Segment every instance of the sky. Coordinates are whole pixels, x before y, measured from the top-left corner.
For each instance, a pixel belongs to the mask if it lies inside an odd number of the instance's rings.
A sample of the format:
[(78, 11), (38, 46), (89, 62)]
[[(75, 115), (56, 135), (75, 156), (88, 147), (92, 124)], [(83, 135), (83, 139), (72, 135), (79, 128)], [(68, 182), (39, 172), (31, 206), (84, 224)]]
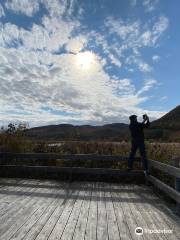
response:
[(170, 110), (179, 105), (180, 73), (180, 31), (179, 27), (180, 17), (179, 11), (180, 7), (180, 0), (174, 0), (63, 0), (0, 0), (0, 125), (6, 125), (10, 122), (27, 122), (30, 127), (35, 126), (66, 123), (78, 125), (86, 124), (101, 125), (109, 123), (128, 122), (128, 115), (137, 114), (140, 120), (143, 113), (149, 114), (151, 120), (159, 118)]

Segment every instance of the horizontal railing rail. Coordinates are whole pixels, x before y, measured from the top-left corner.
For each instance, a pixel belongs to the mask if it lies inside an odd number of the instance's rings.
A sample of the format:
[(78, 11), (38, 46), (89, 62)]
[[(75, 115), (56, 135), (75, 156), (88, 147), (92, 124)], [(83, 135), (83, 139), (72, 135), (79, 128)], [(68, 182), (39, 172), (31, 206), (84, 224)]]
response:
[[(0, 153), (0, 172), (1, 176), (12, 176), (17, 177), (21, 176), (26, 177), (34, 177), (57, 178), (67, 178), (71, 181), (75, 175), (77, 180), (81, 175), (81, 179), (92, 179), (92, 175), (94, 179), (102, 179), (111, 180), (111, 176), (116, 179), (119, 179), (127, 181), (131, 181), (132, 178), (139, 182), (144, 182), (144, 175), (142, 171), (138, 170), (132, 172), (128, 172), (125, 170), (119, 168), (118, 162), (125, 162), (128, 158), (126, 157), (110, 155), (84, 154), (69, 154), (47, 153)], [(63, 162), (52, 162), (48, 160), (61, 160), (62, 158)], [(140, 162), (140, 157), (135, 160)], [(78, 162), (79, 159), (82, 162)], [(102, 162), (105, 161), (105, 164)], [(112, 164), (115, 162), (115, 165)]]
[(142, 171), (138, 171), (138, 170), (130, 172), (127, 172), (119, 169), (103, 168), (95, 168), (75, 167), (66, 167), (46, 166), (37, 166), (17, 165), (1, 165), (0, 167), (1, 171), (7, 171), (16, 173), (21, 172), (29, 173), (34, 172), (41, 174), (42, 173), (48, 174), (51, 173), (71, 173), (69, 174), (76, 173), (90, 174), (103, 175), (123, 176), (134, 176), (132, 177), (138, 176), (142, 176), (144, 175)]
[[(0, 153), (0, 159), (2, 160), (11, 159), (9, 158), (20, 159), (28, 159), (47, 160), (55, 160), (59, 159), (68, 160), (84, 160), (99, 161), (103, 160), (104, 161), (113, 161), (111, 160), (118, 161), (127, 161), (128, 159), (128, 157), (121, 156), (117, 155), (108, 155), (90, 154), (68, 154), (50, 153)], [(136, 161), (140, 161), (140, 158), (136, 158)]]
[[(70, 181), (73, 174), (87, 174), (110, 176), (117, 176), (122, 177), (126, 176), (131, 177), (138, 177), (143, 180), (144, 179), (144, 175), (142, 171), (138, 170), (129, 173), (125, 170), (120, 169), (116, 163), (121, 162), (127, 162), (128, 158), (123, 156), (115, 155), (108, 155), (86, 154), (70, 154), (48, 153), (11, 153), (5, 152), (0, 154), (0, 169), (1, 173), (9, 174), (9, 176), (14, 175), (18, 176), (18, 172), (20, 176), (21, 175), (26, 176), (25, 172), (29, 176), (39, 176), (35, 173), (43, 174), (41, 175), (51, 177), (52, 174), (56, 175), (66, 173), (70, 174)], [(57, 163), (51, 162), (51, 160), (63, 160), (63, 165)], [(98, 166), (100, 162), (105, 162), (106, 167), (102, 166), (105, 164)], [(140, 163), (140, 158), (136, 158), (136, 161)], [(80, 163), (77, 161), (79, 160), (83, 161)], [(111, 165), (115, 162), (115, 166)], [(28, 164), (32, 161), (32, 164)]]
[(153, 184), (164, 192), (172, 198), (177, 202), (180, 203), (180, 193), (178, 192), (173, 188), (164, 183), (155, 177), (150, 175), (149, 177), (148, 175), (148, 180), (153, 183)]
[(149, 166), (159, 170), (163, 172), (167, 173), (172, 176), (180, 178), (180, 168), (175, 167), (171, 165), (166, 164), (153, 160), (149, 160)]
[(176, 201), (176, 212), (179, 216), (180, 214), (180, 172), (179, 159), (174, 159), (173, 163), (174, 165), (174, 166), (166, 164), (153, 160), (149, 160), (150, 174), (151, 172), (151, 168), (157, 169), (165, 173), (174, 177), (175, 179), (174, 189), (157, 178), (151, 175), (147, 176), (147, 180), (153, 184), (162, 191), (166, 193), (169, 196)]

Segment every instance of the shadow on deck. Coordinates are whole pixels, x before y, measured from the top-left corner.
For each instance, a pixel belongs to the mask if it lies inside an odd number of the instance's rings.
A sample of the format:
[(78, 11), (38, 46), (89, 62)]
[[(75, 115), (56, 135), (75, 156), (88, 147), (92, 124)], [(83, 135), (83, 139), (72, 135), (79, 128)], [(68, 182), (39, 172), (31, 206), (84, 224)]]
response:
[[(179, 239), (180, 218), (171, 211), (162, 199), (155, 194), (150, 187), (144, 185), (95, 182), (64, 182), (53, 180), (16, 179), (0, 178), (0, 239), (27, 239), (31, 240), (36, 239), (89, 239), (94, 240), (115, 239)], [(143, 235), (139, 236), (135, 234), (135, 229), (140, 226), (144, 231)], [(165, 231), (159, 234), (152, 231)]]

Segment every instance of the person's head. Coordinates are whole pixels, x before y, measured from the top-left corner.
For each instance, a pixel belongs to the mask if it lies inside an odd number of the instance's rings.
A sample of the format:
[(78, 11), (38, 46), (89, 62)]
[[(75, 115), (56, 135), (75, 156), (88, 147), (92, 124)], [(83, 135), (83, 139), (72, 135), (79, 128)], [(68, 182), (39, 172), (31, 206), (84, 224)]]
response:
[(137, 122), (137, 116), (135, 115), (131, 115), (129, 118), (130, 122), (132, 123), (133, 122)]

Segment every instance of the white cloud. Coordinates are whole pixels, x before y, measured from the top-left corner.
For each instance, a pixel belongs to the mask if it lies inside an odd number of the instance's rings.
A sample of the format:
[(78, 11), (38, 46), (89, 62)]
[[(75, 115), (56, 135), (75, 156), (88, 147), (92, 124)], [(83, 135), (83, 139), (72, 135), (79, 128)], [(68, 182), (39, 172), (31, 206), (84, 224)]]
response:
[(109, 54), (109, 57), (111, 61), (111, 63), (115, 65), (120, 68), (122, 65), (123, 64), (119, 61), (120, 60), (116, 58), (113, 54)]
[(141, 95), (141, 94), (146, 92), (150, 90), (150, 89), (156, 85), (157, 85), (157, 81), (154, 79), (150, 79), (146, 80), (144, 85), (137, 93), (137, 95)]
[(132, 23), (126, 23), (120, 19), (118, 20), (113, 19), (112, 17), (108, 17), (106, 20), (105, 25), (110, 29), (108, 30), (112, 33), (116, 32), (115, 33), (123, 40), (127, 39), (129, 37), (134, 37), (138, 35), (139, 33), (139, 23), (140, 22), (136, 21)]
[(153, 27), (152, 31), (153, 33), (153, 43), (157, 43), (156, 42), (162, 34), (168, 27), (169, 26), (169, 22), (168, 18), (167, 18), (164, 16), (160, 16), (158, 20)]
[(82, 50), (85, 46), (87, 42), (87, 41), (86, 37), (81, 35), (82, 36), (75, 37), (70, 39), (67, 44), (66, 47), (66, 49), (68, 52), (77, 53)]
[(138, 43), (139, 47), (147, 46), (148, 47), (155, 47), (157, 45), (158, 41), (162, 35), (167, 29), (169, 25), (169, 19), (164, 16), (160, 16), (151, 28), (148, 29), (142, 33), (138, 40)]
[(0, 18), (4, 16), (5, 16), (4, 10), (2, 5), (0, 3)]
[(142, 72), (150, 72), (152, 68), (146, 63), (141, 61), (139, 61), (138, 64), (139, 70)]
[(105, 22), (105, 25), (109, 31), (109, 32), (115, 40), (108, 49), (108, 43), (106, 43), (105, 39), (101, 38), (101, 42), (100, 42), (111, 60), (112, 61), (112, 56), (113, 56), (112, 52), (115, 52), (119, 57), (118, 59), (120, 63), (126, 62), (128, 69), (132, 69), (132, 64), (135, 64), (137, 66), (136, 70), (138, 69), (142, 72), (151, 72), (153, 68), (149, 64), (143, 60), (143, 56), (141, 54), (141, 49), (148, 47), (157, 47), (158, 41), (162, 35), (167, 29), (169, 25), (169, 20), (165, 16), (161, 16), (158, 18), (156, 18), (156, 21), (150, 22), (148, 24), (144, 24), (139, 21), (134, 21), (132, 22), (128, 21), (124, 21), (121, 19), (115, 19), (111, 17), (108, 17)]
[(137, 5), (139, 6), (143, 6), (145, 12), (150, 13), (154, 11), (154, 9), (155, 11), (158, 5), (159, 1), (160, 0), (139, 0), (141, 1), (134, 0), (130, 0), (130, 4), (132, 7), (136, 7)]
[(0, 46), (6, 47), (8, 45), (13, 42), (17, 40), (19, 40), (19, 30), (17, 26), (10, 23), (5, 23), (7, 24), (0, 24)]
[(35, 0), (7, 0), (5, 4), (6, 8), (7, 8), (17, 13), (22, 13), (28, 16), (33, 16), (39, 9), (39, 1)]
[(142, 38), (139, 40), (143, 42), (141, 43), (145, 46), (147, 46), (151, 45), (152, 33), (150, 30), (148, 30), (143, 33), (142, 34), (140, 38)]
[(145, 11), (150, 12), (151, 12), (155, 10), (157, 5), (159, 2), (159, 0), (142, 0), (142, 3), (145, 8)]
[(123, 97), (127, 96), (125, 97), (131, 97), (136, 94), (136, 89), (134, 85), (131, 80), (127, 78), (121, 79), (115, 78), (111, 78), (113, 79), (110, 79), (109, 83), (112, 88), (114, 93), (115, 93), (119, 96)]
[(158, 62), (160, 60), (160, 56), (158, 55), (154, 55), (153, 54), (152, 59), (154, 62)]
[(160, 37), (167, 29), (169, 25), (169, 19), (164, 16), (160, 16), (153, 25), (148, 25), (150, 24), (143, 25), (140, 21), (128, 22), (123, 21), (120, 19), (115, 19), (111, 17), (108, 17), (105, 22), (106, 27), (108, 28), (110, 33), (112, 34), (116, 33), (118, 37), (122, 40), (123, 44), (127, 43), (125, 44), (128, 46), (124, 49), (135, 48), (133, 47), (140, 48), (146, 46), (154, 46)]
[[(75, 0), (39, 0), (39, 2), (41, 2), (47, 10), (50, 17), (61, 18), (63, 17), (67, 19), (74, 19), (74, 12), (75, 6), (77, 3), (77, 1)], [(80, 18), (83, 13), (83, 8), (82, 8), (80, 3), (78, 1), (78, 8), (76, 14), (76, 18)]]
[(61, 0), (60, 1), (58, 0), (48, 1), (50, 0), (42, 0), (42, 2), (47, 9), (51, 17), (57, 17), (61, 16), (65, 13), (67, 1)]
[(135, 64), (140, 71), (146, 73), (147, 73), (152, 71), (152, 67), (147, 63), (140, 58), (135, 56), (131, 56), (126, 59), (126, 64), (130, 65), (131, 66), (133, 64)]
[[(55, 18), (60, 18), (64, 17), (67, 19), (72, 19), (76, 2), (76, 0), (68, 0), (70, 1), (64, 0), (7, 0), (5, 4), (6, 8), (14, 12), (19, 14), (20, 13), (27, 15), (27, 16), (31, 17), (38, 11), (41, 4), (46, 8), (50, 17)], [(80, 18), (83, 13), (83, 10), (80, 4), (79, 3), (77, 17), (79, 16)]]
[[(111, 121), (120, 121), (124, 119), (133, 111), (139, 112), (144, 111), (136, 107), (139, 104), (147, 99), (137, 95), (135, 87), (129, 79), (116, 79), (116, 82), (105, 73), (102, 67), (99, 57), (95, 58), (95, 63), (90, 71), (86, 72), (81, 70), (81, 66), (77, 66), (76, 61), (76, 55), (72, 54), (56, 55), (49, 53), (24, 52), (24, 50), (11, 49), (1, 49), (1, 66), (0, 70), (1, 76), (1, 85), (0, 92), (2, 97), (0, 101), (0, 105), (3, 106), (4, 111), (13, 112), (15, 108), (18, 113), (20, 111), (29, 113), (23, 115), (19, 114), (18, 118), (24, 121), (28, 121), (34, 124), (41, 124), (41, 116), (47, 116), (42, 120), (45, 122), (62, 120), (75, 121), (82, 121), (81, 114), (83, 115), (84, 122), (101, 123)], [(47, 107), (59, 111), (66, 111), (80, 114), (80, 115), (65, 117), (52, 113), (51, 117), (47, 118), (49, 115), (42, 109)], [(7, 114), (6, 118), (9, 119), (15, 115)], [(52, 66), (48, 66), (50, 61)], [(148, 85), (153, 84), (149, 82)]]
[[(84, 27), (81, 33), (81, 21), (73, 19), (73, 14), (74, 1), (70, 1), (69, 6), (65, 0), (51, 2), (47, 0), (32, 1), (23, 1), (17, 6), (18, 0), (14, 0), (7, 3), (7, 7), (16, 12), (20, 12), (25, 14), (31, 16), (38, 11), (40, 1), (47, 8), (49, 15), (43, 17), (40, 25), (34, 24), (27, 30), (10, 23), (0, 24), (0, 91), (1, 97), (0, 102), (0, 106), (3, 111), (0, 118), (0, 122), (9, 121), (13, 119), (20, 121), (28, 121), (32, 124), (39, 125), (50, 123), (68, 122), (99, 123), (126, 121), (131, 113), (142, 114), (145, 110), (137, 106), (148, 99), (148, 91), (156, 85), (156, 80), (148, 80), (140, 90), (136, 89), (135, 84), (132, 79), (125, 77), (121, 79), (118, 76), (112, 77), (105, 71), (106, 67), (114, 65), (121, 68), (122, 64), (130, 69), (135, 66), (143, 73), (150, 73), (152, 70), (151, 66), (143, 60), (140, 52), (141, 48), (155, 45), (162, 34), (166, 29), (168, 24), (165, 17), (161, 17), (154, 25), (144, 25), (139, 21), (132, 22), (119, 20), (112, 18), (107, 18), (104, 29), (110, 32), (105, 31), (100, 34), (94, 31), (90, 31)], [(91, 52), (92, 60), (88, 63), (88, 52), (86, 48), (90, 48), (92, 45), (95, 49), (102, 48), (103, 53), (103, 57), (96, 52)], [(156, 112), (150, 112), (153, 117), (159, 116), (162, 113)], [(87, 55), (79, 61), (79, 54)], [(57, 114), (62, 111), (70, 114)], [(88, 70), (84, 66), (89, 63)], [(112, 42), (108, 41), (111, 37)]]
[(8, 45), (14, 44), (15, 43), (19, 44), (22, 42), (23, 47), (27, 49), (28, 50), (36, 50), (57, 51), (65, 44), (67, 44), (71, 35), (71, 33), (75, 28), (79, 26), (79, 22), (66, 22), (60, 19), (44, 17), (42, 21), (42, 26), (35, 24), (33, 24), (31, 29), (29, 31), (22, 28), (18, 28), (17, 26), (10, 23), (7, 23), (3, 25), (1, 25), (1, 29), (0, 45), (5, 47)]
[(164, 96), (160, 98), (161, 103), (162, 102), (167, 100), (168, 98), (168, 96)]

